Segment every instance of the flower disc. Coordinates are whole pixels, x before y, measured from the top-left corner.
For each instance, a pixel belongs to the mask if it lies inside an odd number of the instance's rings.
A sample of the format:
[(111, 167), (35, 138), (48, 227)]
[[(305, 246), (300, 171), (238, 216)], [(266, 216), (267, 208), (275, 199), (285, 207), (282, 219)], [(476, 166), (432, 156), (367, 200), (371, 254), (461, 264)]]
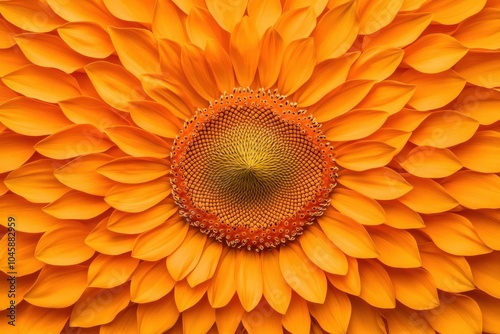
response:
[(320, 127), (316, 120), (275, 92), (261, 90), (255, 91), (238, 88), (210, 103), (209, 108), (199, 109), (194, 117), (187, 122), (174, 143), (172, 155), (172, 179), (174, 199), (181, 209), (180, 213), (193, 225), (199, 227), (202, 232), (234, 247), (261, 250), (278, 246), (302, 233), (304, 226), (313, 223), (315, 217), (320, 216), (329, 202), (328, 197), (335, 184), (336, 168), (333, 158), (333, 148), (321, 133)]

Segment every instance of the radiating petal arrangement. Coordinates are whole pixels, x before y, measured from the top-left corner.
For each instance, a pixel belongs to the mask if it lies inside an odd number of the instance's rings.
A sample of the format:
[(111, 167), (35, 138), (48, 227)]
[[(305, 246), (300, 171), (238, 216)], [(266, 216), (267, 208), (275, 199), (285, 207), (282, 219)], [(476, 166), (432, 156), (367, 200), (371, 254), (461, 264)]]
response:
[[(500, 309), (500, 1), (496, 0), (141, 0), (5, 0), (0, 2), (0, 333), (123, 333), (128, 334), (203, 333), (500, 333)], [(15, 299), (8, 294), (11, 276), (15, 276)]]

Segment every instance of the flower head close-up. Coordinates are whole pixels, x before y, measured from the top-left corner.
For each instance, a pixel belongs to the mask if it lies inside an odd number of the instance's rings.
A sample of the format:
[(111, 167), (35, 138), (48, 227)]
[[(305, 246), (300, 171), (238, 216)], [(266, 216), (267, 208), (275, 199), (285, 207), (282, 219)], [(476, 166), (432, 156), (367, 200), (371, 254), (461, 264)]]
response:
[(0, 333), (40, 334), (285, 333), (414, 334), (500, 334), (500, 0), (0, 0)]

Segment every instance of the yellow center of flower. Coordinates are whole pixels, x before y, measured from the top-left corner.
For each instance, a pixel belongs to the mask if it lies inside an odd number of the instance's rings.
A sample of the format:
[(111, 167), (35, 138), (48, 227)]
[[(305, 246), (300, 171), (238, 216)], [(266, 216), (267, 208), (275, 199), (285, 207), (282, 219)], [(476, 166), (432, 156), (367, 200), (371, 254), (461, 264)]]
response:
[(317, 216), (321, 215), (329, 201), (329, 194), (335, 185), (335, 167), (332, 148), (321, 133), (319, 124), (283, 96), (264, 90), (253, 91), (239, 88), (215, 101), (207, 108), (198, 110), (195, 116), (187, 122), (174, 143), (172, 155), (172, 180), (174, 199), (179, 206), (181, 215), (203, 232), (234, 247), (243, 247), (257, 251), (278, 246), (302, 233), (304, 226), (312, 223)]

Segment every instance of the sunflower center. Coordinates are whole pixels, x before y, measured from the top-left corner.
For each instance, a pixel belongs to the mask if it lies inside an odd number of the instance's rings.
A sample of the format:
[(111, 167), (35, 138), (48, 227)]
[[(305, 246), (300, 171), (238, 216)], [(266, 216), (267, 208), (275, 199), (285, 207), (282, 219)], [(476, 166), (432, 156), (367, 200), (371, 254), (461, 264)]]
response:
[(312, 224), (317, 216), (321, 215), (329, 201), (329, 194), (335, 185), (335, 167), (332, 148), (321, 133), (319, 124), (303, 110), (298, 110), (296, 105), (275, 92), (260, 90), (256, 91), (240, 88), (214, 101), (206, 108), (197, 110), (196, 115), (187, 122), (174, 143), (172, 155), (172, 181), (174, 198), (180, 209), (181, 215), (193, 225), (199, 227), (202, 232), (233, 247), (243, 247), (257, 251), (278, 246), (302, 233), (305, 225)]

